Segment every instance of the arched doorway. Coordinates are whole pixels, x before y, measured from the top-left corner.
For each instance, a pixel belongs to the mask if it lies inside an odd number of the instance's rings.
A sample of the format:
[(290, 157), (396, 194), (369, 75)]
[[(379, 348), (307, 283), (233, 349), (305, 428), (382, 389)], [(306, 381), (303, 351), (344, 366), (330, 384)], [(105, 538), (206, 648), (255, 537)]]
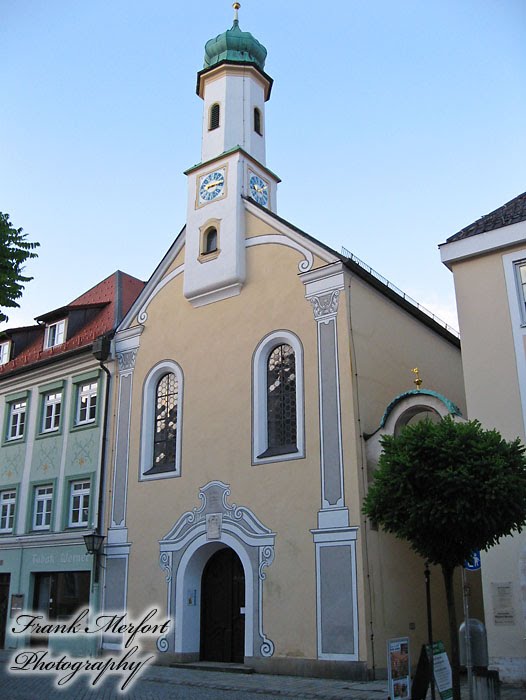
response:
[(201, 630), (200, 659), (208, 661), (243, 663), (245, 642), (245, 578), (242, 563), (234, 550), (226, 546), (212, 555), (204, 568), (201, 583)]

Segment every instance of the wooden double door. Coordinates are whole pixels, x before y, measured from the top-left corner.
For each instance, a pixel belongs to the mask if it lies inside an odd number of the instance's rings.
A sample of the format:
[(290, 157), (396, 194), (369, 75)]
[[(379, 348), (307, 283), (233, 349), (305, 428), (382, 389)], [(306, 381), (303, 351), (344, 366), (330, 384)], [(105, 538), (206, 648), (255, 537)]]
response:
[(245, 579), (242, 563), (233, 549), (225, 548), (212, 555), (204, 568), (201, 585), (201, 641), (200, 656), (202, 660), (230, 663), (244, 663), (245, 615)]

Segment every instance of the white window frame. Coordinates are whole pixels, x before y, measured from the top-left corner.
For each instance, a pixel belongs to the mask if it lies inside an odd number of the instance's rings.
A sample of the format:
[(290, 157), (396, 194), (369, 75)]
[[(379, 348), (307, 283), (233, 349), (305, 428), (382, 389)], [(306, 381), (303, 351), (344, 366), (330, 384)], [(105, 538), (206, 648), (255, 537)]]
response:
[[(84, 425), (95, 422), (97, 413), (98, 385), (98, 380), (93, 381), (87, 381), (78, 384), (77, 404), (76, 413), (76, 425)], [(82, 419), (81, 414), (83, 407), (83, 400), (86, 400), (86, 418)], [(89, 415), (93, 413), (92, 417)]]
[(521, 277), (521, 268), (526, 269), (526, 260), (522, 259), (514, 262), (513, 264), (517, 288), (520, 318), (521, 320), (521, 325), (526, 325), (526, 283), (523, 284)]
[[(41, 433), (47, 433), (59, 431), (62, 413), (62, 390), (45, 393), (43, 398), (42, 413), (42, 420)], [(48, 407), (50, 410), (49, 416), (51, 419), (51, 426), (46, 428), (46, 420), (48, 416)]]
[[(177, 477), (181, 475), (182, 429), (183, 407), (183, 391), (184, 385), (182, 368), (174, 361), (167, 360), (161, 362), (152, 368), (146, 377), (143, 388), (143, 402), (139, 475), (140, 481)], [(157, 385), (161, 377), (168, 373), (175, 374), (178, 385), (178, 401), (176, 435), (175, 466), (173, 470), (154, 474), (145, 474), (153, 467), (154, 443), (154, 433)]]
[[(252, 380), (253, 384), (252, 433), (252, 464), (271, 463), (305, 458), (304, 379), (303, 345), (297, 335), (287, 330), (279, 330), (271, 333), (261, 340), (254, 353), (253, 357)], [(260, 457), (268, 448), (267, 407), (267, 365), (270, 354), (275, 347), (282, 344), (288, 344), (293, 348), (295, 355), (296, 387), (296, 423), (297, 451), (283, 454)]]
[[(89, 480), (77, 480), (70, 483), (70, 493), (68, 515), (68, 527), (77, 528), (89, 526), (90, 499), (91, 491), (91, 484)], [(79, 519), (75, 522), (74, 515), (77, 512)], [(83, 519), (83, 512), (87, 513)]]
[[(51, 523), (53, 507), (53, 493), (54, 491), (52, 483), (35, 487), (34, 496), (32, 530), (49, 530), (51, 527)], [(40, 503), (44, 505), (40, 513), (38, 507)], [(38, 522), (40, 518), (41, 522)]]
[(55, 347), (64, 343), (66, 339), (66, 318), (46, 326), (44, 349), (49, 349)]
[(16, 503), (16, 490), (13, 489), (0, 491), (0, 533), (4, 534), (13, 532)]
[[(7, 430), (7, 435), (6, 437), (8, 441), (20, 439), (24, 437), (27, 409), (27, 400), (25, 399), (12, 401), (9, 408), (9, 414)], [(13, 432), (13, 427), (14, 429), (14, 435)]]
[(11, 341), (0, 342), (0, 365), (6, 365), (10, 360), (10, 349)]

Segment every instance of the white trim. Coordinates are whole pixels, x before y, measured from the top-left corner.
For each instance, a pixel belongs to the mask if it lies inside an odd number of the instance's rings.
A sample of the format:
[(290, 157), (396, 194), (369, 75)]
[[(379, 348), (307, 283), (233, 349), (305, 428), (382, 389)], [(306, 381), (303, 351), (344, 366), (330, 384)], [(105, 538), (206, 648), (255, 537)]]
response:
[[(291, 331), (279, 330), (271, 333), (261, 340), (254, 353), (252, 367), (253, 388), (252, 415), (252, 464), (271, 463), (305, 458), (304, 381), (304, 370), (303, 347), (299, 338)], [(288, 344), (293, 348), (295, 355), (296, 389), (296, 423), (297, 451), (281, 455), (258, 457), (268, 449), (267, 415), (267, 362), (269, 354), (279, 344)]]
[[(67, 319), (61, 319), (46, 326), (45, 332), (44, 347), (45, 350), (64, 344), (66, 341)], [(50, 337), (53, 329), (55, 329), (55, 336), (52, 343)]]
[[(327, 263), (331, 263), (338, 262), (340, 259), (337, 254), (322, 247), (317, 241), (309, 239), (306, 234), (295, 230), (285, 222), (278, 219), (269, 209), (263, 209), (257, 205), (250, 199), (247, 198), (243, 200), (246, 210), (258, 219), (280, 233), (321, 259)], [(250, 240), (254, 239), (247, 239), (247, 245)]]
[[(143, 387), (141, 434), (139, 480), (143, 481), (175, 477), (181, 475), (182, 416), (183, 410), (183, 385), (184, 381), (182, 369), (174, 360), (165, 360), (154, 366), (147, 375)], [(170, 471), (149, 475), (145, 474), (153, 467), (155, 405), (157, 384), (161, 377), (168, 373), (173, 373), (177, 379), (178, 389), (177, 419), (176, 432), (176, 453), (174, 469)]]
[[(13, 532), (15, 525), (16, 499), (17, 493), (16, 488), (12, 488), (8, 489), (4, 489), (0, 491), (0, 532), (4, 534)], [(2, 527), (2, 520), (6, 521), (6, 527)], [(11, 528), (9, 525), (10, 518), (12, 522)], [(4, 507), (6, 511), (4, 515), (3, 511)]]
[[(75, 528), (86, 528), (89, 524), (89, 516), (91, 496), (91, 483), (90, 478), (73, 480), (69, 482), (69, 495), (68, 518), (68, 527)], [(73, 512), (78, 510), (79, 516), (78, 522), (73, 522)], [(74, 509), (74, 499), (79, 497), (79, 507)], [(86, 519), (83, 521), (82, 514), (85, 509), (87, 512)], [(76, 490), (77, 486), (81, 487)], [(87, 496), (87, 505), (86, 503)]]
[(502, 256), (502, 260), (508, 296), (508, 302), (511, 322), (519, 392), (522, 410), (522, 422), (526, 434), (526, 347), (525, 343), (526, 333), (526, 327), (524, 324), (524, 315), (522, 312), (520, 302), (520, 291), (518, 290), (516, 264), (526, 260), (526, 248), (513, 253)]
[[(53, 513), (53, 503), (54, 489), (52, 484), (46, 484), (35, 487), (33, 507), (32, 530), (50, 530)], [(41, 513), (37, 513), (37, 503), (43, 503), (43, 508)], [(37, 515), (42, 516), (42, 524), (37, 524)], [(49, 522), (46, 523), (47, 516), (49, 513)], [(48, 513), (47, 504), (51, 505)]]
[(9, 340), (4, 342), (0, 343), (0, 365), (7, 364), (10, 360), (10, 351), (11, 341)]
[(509, 226), (504, 226), (494, 230), (483, 233), (477, 234), (458, 240), (443, 244), (439, 246), (442, 261), (450, 270), (452, 264), (464, 259), (484, 254), (515, 245), (520, 245), (526, 243), (526, 222), (523, 221)]
[(304, 260), (300, 261), (298, 265), (298, 271), (303, 272), (310, 270), (312, 267), (314, 260), (312, 253), (306, 248), (298, 243), (281, 234), (269, 234), (246, 239), (246, 246), (247, 248), (259, 245), (274, 244), (283, 245), (298, 251), (304, 256)]

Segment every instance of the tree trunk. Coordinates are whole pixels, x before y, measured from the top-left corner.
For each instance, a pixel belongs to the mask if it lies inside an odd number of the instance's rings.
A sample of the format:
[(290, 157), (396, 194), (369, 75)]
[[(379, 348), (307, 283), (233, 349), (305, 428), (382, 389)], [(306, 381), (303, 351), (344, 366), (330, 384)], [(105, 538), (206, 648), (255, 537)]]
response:
[(448, 614), (451, 654), (452, 677), (453, 687), (453, 700), (461, 700), (460, 685), (460, 675), (459, 670), (460, 666), (459, 651), (458, 631), (454, 597), (453, 582), (454, 567), (450, 567), (442, 565), (442, 571), (444, 580), (446, 595)]

